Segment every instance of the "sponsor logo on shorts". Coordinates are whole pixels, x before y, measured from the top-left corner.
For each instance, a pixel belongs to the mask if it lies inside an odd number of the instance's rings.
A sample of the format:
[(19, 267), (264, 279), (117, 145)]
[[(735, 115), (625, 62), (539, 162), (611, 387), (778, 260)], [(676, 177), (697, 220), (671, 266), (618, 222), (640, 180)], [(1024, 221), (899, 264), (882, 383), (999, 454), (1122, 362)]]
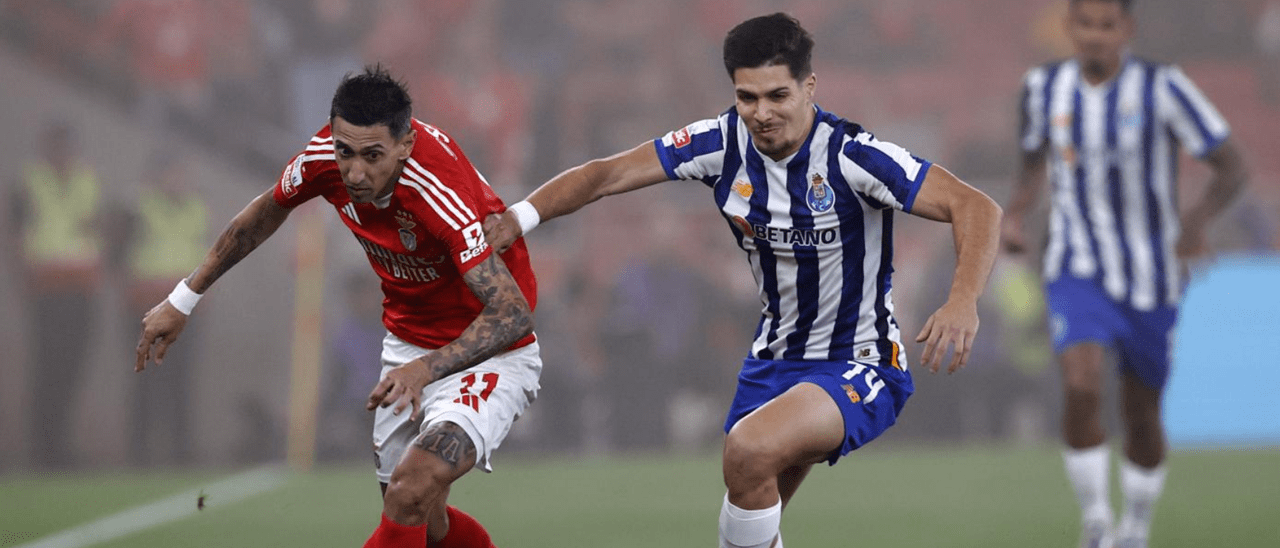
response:
[(845, 391), (851, 402), (856, 404), (860, 402), (861, 398), (854, 389), (852, 385), (848, 384), (840, 385)]

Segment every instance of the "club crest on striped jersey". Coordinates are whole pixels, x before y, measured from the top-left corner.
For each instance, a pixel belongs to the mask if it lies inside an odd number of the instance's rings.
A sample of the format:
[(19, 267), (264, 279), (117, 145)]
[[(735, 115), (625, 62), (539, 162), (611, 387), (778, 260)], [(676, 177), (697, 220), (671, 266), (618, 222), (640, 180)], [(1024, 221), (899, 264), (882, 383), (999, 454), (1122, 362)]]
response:
[(1123, 127), (1127, 127), (1132, 128), (1141, 126), (1143, 122), (1143, 116), (1142, 112), (1136, 105), (1130, 104), (1126, 104), (1119, 109), (1119, 124)]
[(749, 199), (753, 193), (753, 186), (749, 181), (738, 179), (740, 180), (735, 180), (731, 187), (734, 192), (745, 199)]
[(810, 184), (806, 193), (806, 201), (809, 208), (816, 213), (822, 213), (830, 210), (834, 203), (834, 193), (831, 187), (822, 176), (821, 174), (814, 173), (810, 175)]
[(672, 133), (672, 137), (673, 143), (676, 148), (681, 148), (690, 144), (691, 142), (691, 136), (688, 127), (685, 127)]
[(402, 209), (396, 213), (396, 222), (402, 227), (398, 230), (401, 242), (405, 249), (410, 252), (415, 251), (417, 246), (417, 239), (412, 229), (418, 225), (412, 219), (412, 215)]

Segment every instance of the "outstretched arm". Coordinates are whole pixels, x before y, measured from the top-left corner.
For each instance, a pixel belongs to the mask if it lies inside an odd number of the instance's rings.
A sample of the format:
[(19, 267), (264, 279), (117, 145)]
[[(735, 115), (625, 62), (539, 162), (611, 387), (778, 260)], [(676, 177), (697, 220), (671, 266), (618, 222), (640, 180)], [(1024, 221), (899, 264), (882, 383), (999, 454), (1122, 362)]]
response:
[(1206, 228), (1210, 222), (1223, 212), (1238, 195), (1247, 181), (1247, 173), (1242, 156), (1232, 140), (1228, 138), (1213, 150), (1206, 158), (1213, 174), (1201, 199), (1185, 213), (1181, 225), (1182, 229), (1177, 248), (1178, 256), (1185, 260), (1207, 253)]
[(1015, 178), (1013, 192), (1006, 209), (1001, 227), (1001, 236), (1005, 250), (1016, 254), (1025, 252), (1028, 248), (1024, 224), (1025, 216), (1038, 204), (1046, 177), (1045, 169), (1046, 152), (1043, 148), (1033, 152), (1024, 152)]
[(412, 418), (416, 418), (420, 410), (422, 389), (430, 383), (471, 367), (503, 351), (533, 331), (534, 323), (532, 312), (517, 283), (497, 253), (491, 253), (489, 257), (462, 275), (464, 281), (484, 306), (480, 314), (455, 340), (440, 348), (391, 371), (374, 389), (366, 407), (371, 410), (380, 405), (384, 407), (396, 404), (394, 411), (397, 415), (407, 406), (412, 405)]
[[(646, 142), (630, 150), (602, 159), (596, 159), (565, 171), (554, 177), (532, 193), (525, 201), (536, 211), (537, 217), (542, 222), (571, 213), (592, 202), (606, 196), (627, 192), (669, 180), (652, 142)], [(524, 234), (520, 223), (511, 208), (502, 214), (489, 216), (484, 223), (486, 240), (499, 252), (504, 251), (518, 238)]]
[[(291, 210), (278, 205), (273, 198), (273, 189), (269, 189), (249, 203), (240, 213), (235, 216), (207, 254), (203, 262), (184, 282), (195, 293), (202, 294), (221, 276), (273, 234), (285, 220)], [(167, 350), (185, 327), (187, 315), (177, 309), (166, 299), (151, 309), (143, 319), (143, 327), (137, 347), (136, 371), (144, 370), (148, 361), (154, 356), (154, 363), (160, 365)]]
[(937, 372), (948, 345), (954, 348), (953, 358), (947, 370), (950, 374), (966, 364), (979, 324), (977, 301), (983, 292), (997, 253), (1002, 213), (1001, 208), (984, 193), (966, 184), (935, 163), (929, 170), (915, 201), (912, 213), (932, 220), (951, 223), (957, 256), (957, 263), (948, 299), (926, 322), (916, 341), (926, 343), (921, 362), (933, 372)]

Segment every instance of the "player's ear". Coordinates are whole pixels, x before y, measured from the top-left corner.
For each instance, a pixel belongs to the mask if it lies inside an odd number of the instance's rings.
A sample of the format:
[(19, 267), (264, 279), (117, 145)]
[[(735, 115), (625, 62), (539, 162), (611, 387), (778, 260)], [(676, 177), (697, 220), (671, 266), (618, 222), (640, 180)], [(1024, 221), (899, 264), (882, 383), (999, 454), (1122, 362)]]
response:
[(816, 91), (816, 80), (817, 82), (816, 72), (811, 72), (804, 82), (804, 88), (808, 94), (810, 100), (814, 99)]
[(400, 161), (405, 161), (411, 156), (416, 140), (416, 129), (411, 127), (402, 139), (400, 143), (401, 147), (399, 158)]

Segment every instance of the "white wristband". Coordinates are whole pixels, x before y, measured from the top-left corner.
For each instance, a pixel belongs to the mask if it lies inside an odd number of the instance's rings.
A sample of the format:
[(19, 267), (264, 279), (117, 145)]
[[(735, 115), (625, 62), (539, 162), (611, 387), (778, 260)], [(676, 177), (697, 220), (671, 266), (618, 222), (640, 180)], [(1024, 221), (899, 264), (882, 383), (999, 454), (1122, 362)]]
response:
[(176, 309), (184, 314), (189, 316), (191, 312), (203, 295), (194, 292), (187, 284), (184, 278), (175, 287), (166, 300)]
[(522, 231), (522, 235), (526, 235), (532, 230), (540, 224), (541, 219), (537, 210), (532, 204), (527, 201), (521, 201), (512, 205), (508, 208), (514, 215)]

